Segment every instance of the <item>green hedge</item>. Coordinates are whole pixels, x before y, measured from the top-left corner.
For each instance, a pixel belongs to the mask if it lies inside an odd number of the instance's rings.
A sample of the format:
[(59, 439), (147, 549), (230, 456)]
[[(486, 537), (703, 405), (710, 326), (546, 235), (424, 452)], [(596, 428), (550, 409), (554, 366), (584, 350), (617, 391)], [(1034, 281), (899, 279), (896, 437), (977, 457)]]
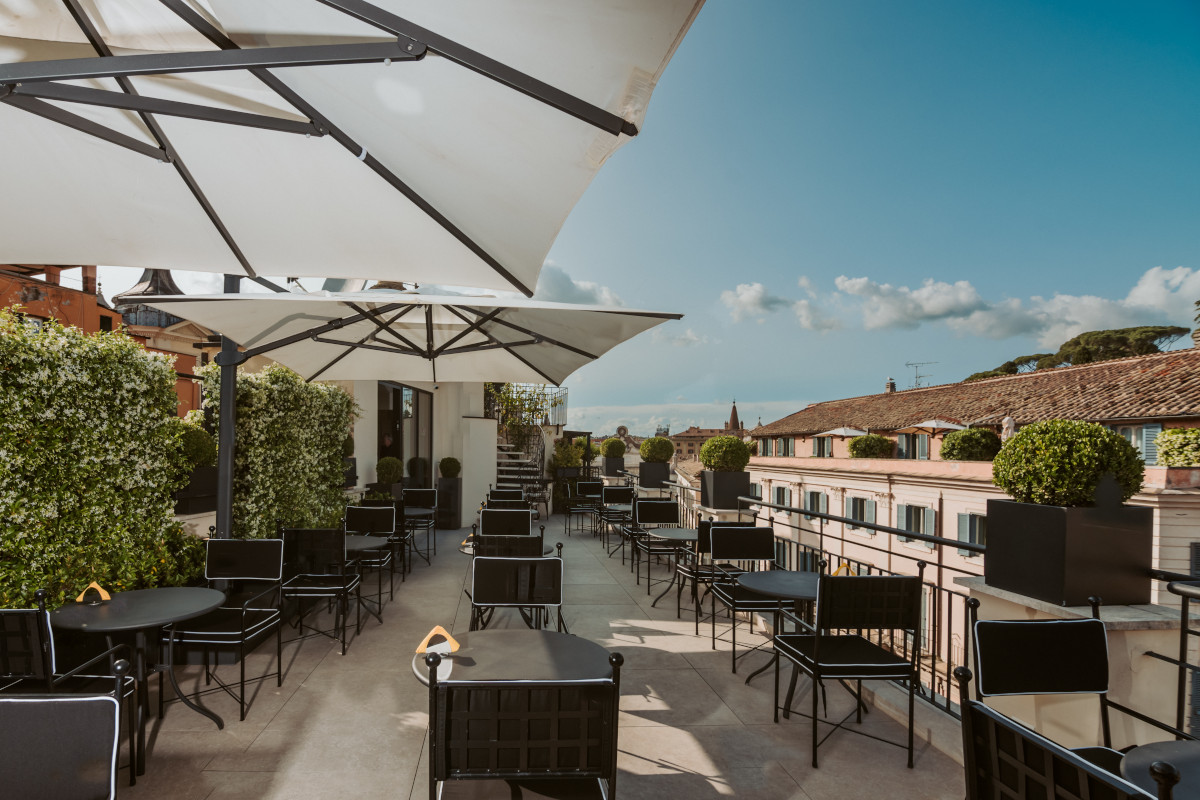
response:
[(1001, 448), (1001, 440), (995, 432), (982, 428), (968, 428), (968, 429), (952, 431), (944, 437), (940, 453), (941, 460), (992, 461)]
[(886, 436), (876, 434), (866, 434), (851, 438), (848, 442), (848, 449), (851, 458), (891, 458), (895, 442)]
[(1175, 428), (1163, 430), (1156, 438), (1157, 456), (1157, 464), (1172, 467), (1193, 467), (1200, 466), (1200, 428)]
[(185, 535), (173, 515), (173, 493), (186, 479), (172, 358), (148, 351), (121, 331), (91, 335), (47, 321), (36, 327), (8, 310), (0, 309), (0, 606), (30, 607), (37, 589), (47, 589), (51, 606), (65, 602), (94, 580), (111, 591), (187, 583), (198, 578), (204, 560), (201, 540)]
[[(344, 480), (343, 443), (357, 412), (353, 399), (343, 389), (330, 384), (306, 383), (298, 374), (280, 365), (272, 365), (255, 374), (238, 373), (236, 392), (237, 415), (234, 484), (234, 536), (240, 538), (263, 538), (275, 536), (277, 519), (294, 526), (334, 526), (342, 516), (346, 502), (342, 487)], [(210, 365), (200, 369), (204, 382), (206, 403), (219, 403), (220, 367)]]
[(1013, 498), (1021, 502), (1063, 506), (1092, 506), (1095, 490), (1103, 474), (1113, 473), (1122, 489), (1122, 500), (1127, 500), (1140, 490), (1143, 482), (1144, 462), (1134, 447), (1120, 435), (1099, 424), (1072, 420), (1049, 420), (1024, 426), (1002, 446), (993, 463), (993, 482)]

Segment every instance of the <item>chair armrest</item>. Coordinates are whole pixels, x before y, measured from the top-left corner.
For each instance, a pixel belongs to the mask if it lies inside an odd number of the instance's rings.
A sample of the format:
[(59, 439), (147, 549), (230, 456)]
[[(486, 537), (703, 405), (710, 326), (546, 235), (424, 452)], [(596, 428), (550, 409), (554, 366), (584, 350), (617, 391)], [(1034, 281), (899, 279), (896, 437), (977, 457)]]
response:
[[(275, 591), (281, 591), (282, 586), (282, 582), (277, 582), (249, 598), (243, 603), (241, 607), (243, 614), (248, 610), (251, 603), (268, 594)], [(277, 606), (282, 600), (281, 594), (277, 604)]]
[(129, 650), (128, 644), (118, 644), (90, 659), (86, 662), (65, 673), (54, 677), (51, 684), (56, 684), (65, 679), (76, 676), (102, 659), (110, 659), (119, 651), (124, 651)]

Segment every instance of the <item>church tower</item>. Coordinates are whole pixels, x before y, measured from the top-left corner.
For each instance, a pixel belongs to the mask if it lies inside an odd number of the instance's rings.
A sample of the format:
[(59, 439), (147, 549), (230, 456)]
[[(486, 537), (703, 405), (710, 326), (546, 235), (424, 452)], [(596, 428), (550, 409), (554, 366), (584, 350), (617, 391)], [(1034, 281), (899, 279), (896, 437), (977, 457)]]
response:
[(736, 407), (736, 399), (733, 402), (730, 420), (725, 426), (726, 430), (733, 431), (741, 430), (742, 426), (739, 419)]

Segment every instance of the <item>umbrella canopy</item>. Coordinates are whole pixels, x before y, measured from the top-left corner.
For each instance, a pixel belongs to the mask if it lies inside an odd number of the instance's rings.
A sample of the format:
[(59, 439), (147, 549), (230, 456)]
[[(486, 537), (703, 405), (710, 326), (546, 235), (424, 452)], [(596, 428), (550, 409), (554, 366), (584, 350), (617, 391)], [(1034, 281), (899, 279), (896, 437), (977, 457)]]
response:
[(848, 427), (840, 427), (817, 434), (815, 436), (828, 436), (851, 437), (865, 435), (866, 431)]
[(429, 295), (404, 291), (374, 290), (356, 293), (268, 294), (156, 297), (145, 304), (207, 327), (244, 345), (243, 359), (263, 353), (312, 380), (399, 379), (429, 381), (474, 381), (560, 383), (572, 372), (626, 340), (665, 321), (680, 318), (679, 314), (466, 295)]
[(924, 433), (932, 435), (942, 431), (964, 430), (966, 426), (952, 421), (941, 419), (933, 419), (895, 430), (899, 433)]
[(380, 278), (520, 291), (531, 296), (545, 256), (570, 210), (606, 159), (640, 128), (652, 90), (703, 0), (486, 0), (65, 0), (36, 4), (36, 11), (0, 11), (0, 147), (7, 155), (0, 209), (6, 223), (0, 243), (0, 262), (138, 266), (255, 275)]

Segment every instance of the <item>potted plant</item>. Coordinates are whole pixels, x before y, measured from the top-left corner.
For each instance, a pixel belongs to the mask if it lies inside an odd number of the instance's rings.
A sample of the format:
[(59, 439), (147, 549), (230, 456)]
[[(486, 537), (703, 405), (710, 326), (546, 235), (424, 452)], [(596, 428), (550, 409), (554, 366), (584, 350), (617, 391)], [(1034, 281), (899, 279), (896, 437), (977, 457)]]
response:
[(438, 528), (455, 530), (461, 527), (461, 503), (462, 493), (461, 462), (455, 457), (444, 457), (437, 463), (440, 475), (437, 481), (438, 517)]
[(173, 422), (179, 428), (184, 465), (188, 475), (187, 483), (176, 492), (175, 514), (194, 514), (215, 511), (217, 490), (217, 450), (215, 438), (194, 421), (178, 419)]
[(674, 445), (669, 439), (663, 437), (651, 437), (644, 440), (640, 445), (639, 452), (642, 460), (639, 467), (639, 486), (643, 488), (661, 489), (663, 482), (669, 478), (669, 470), (668, 463), (676, 451)]
[(1099, 424), (1069, 420), (1052, 420), (1026, 425), (1003, 445), (993, 461), (993, 482), (1014, 499), (987, 501), (988, 523), (985, 581), (988, 585), (1055, 604), (1071, 606), (1086, 605), (1088, 596), (1100, 596), (1106, 605), (1137, 605), (1151, 602), (1152, 509), (1121, 505), (1142, 487), (1144, 464), (1136, 449), (1118, 434)]
[(750, 459), (749, 446), (736, 436), (717, 436), (706, 441), (700, 450), (700, 461), (705, 468), (701, 473), (701, 507), (716, 509), (738, 509), (738, 496), (750, 495), (749, 473), (744, 470)]
[(851, 458), (891, 458), (895, 444), (893, 440), (885, 436), (877, 434), (866, 434), (851, 438), (848, 442), (848, 449)]
[(582, 461), (582, 447), (565, 438), (555, 439), (553, 446), (553, 454), (550, 461), (550, 468), (554, 481), (552, 496), (553, 509), (554, 513), (561, 513), (565, 510), (568, 496), (568, 485), (578, 480), (581, 471)]
[(378, 461), (376, 467), (376, 482), (367, 485), (367, 489), (372, 492), (381, 493), (391, 497), (391, 485), (401, 483), (403, 476), (403, 464), (397, 457), (387, 456)]
[(618, 438), (609, 438), (603, 442), (601, 448), (604, 459), (603, 465), (605, 477), (618, 477), (620, 472), (624, 467), (625, 444)]
[(993, 431), (983, 428), (970, 428), (950, 432), (944, 437), (940, 451), (940, 456), (944, 460), (993, 461), (1002, 444), (998, 435)]

